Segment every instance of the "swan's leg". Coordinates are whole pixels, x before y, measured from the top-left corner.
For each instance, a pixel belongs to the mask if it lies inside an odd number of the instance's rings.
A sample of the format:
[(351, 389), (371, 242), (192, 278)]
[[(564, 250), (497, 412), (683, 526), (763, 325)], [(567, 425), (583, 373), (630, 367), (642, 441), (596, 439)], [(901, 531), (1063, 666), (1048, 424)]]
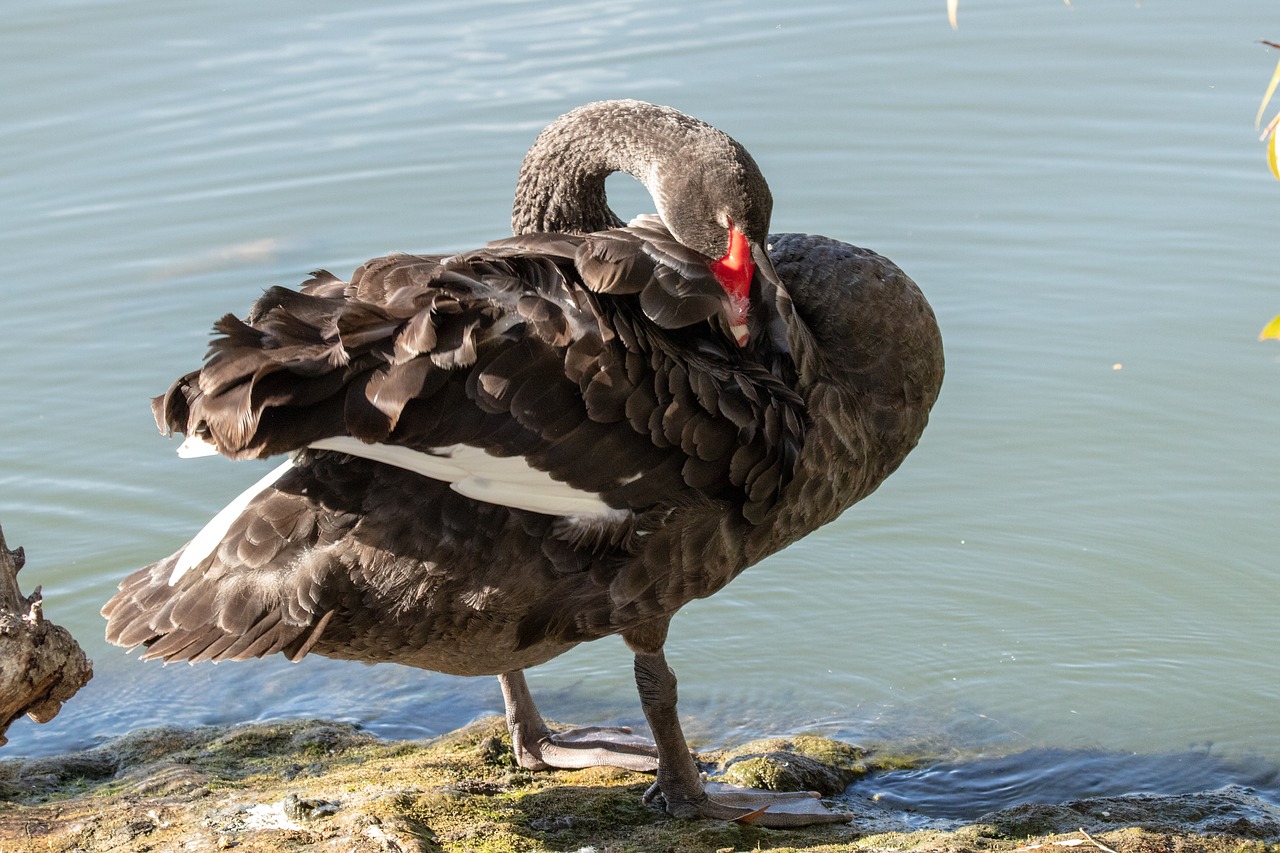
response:
[(574, 769), (596, 766), (614, 766), (637, 771), (654, 771), (657, 767), (657, 751), (652, 743), (633, 734), (628, 727), (584, 727), (557, 733), (550, 732), (538, 711), (529, 691), (523, 672), (514, 671), (499, 676), (504, 699), (506, 719), (518, 765), (529, 770), (541, 770), (549, 768)]
[(676, 711), (677, 691), (675, 675), (667, 664), (659, 642), (655, 652), (637, 651), (635, 658), (636, 681), (644, 711), (653, 732), (660, 758), (656, 782), (645, 795), (646, 802), (661, 796), (670, 815), (683, 818), (699, 817), (746, 822), (767, 827), (790, 827), (821, 823), (845, 823), (850, 817), (827, 810), (821, 803), (816, 792), (781, 793), (714, 783), (705, 784), (685, 741)]

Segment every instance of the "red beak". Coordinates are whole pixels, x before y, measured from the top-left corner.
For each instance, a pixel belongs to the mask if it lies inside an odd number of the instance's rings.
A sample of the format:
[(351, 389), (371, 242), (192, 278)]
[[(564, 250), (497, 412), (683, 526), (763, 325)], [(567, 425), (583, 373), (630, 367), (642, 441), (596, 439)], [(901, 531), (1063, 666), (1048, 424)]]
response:
[(711, 270), (729, 297), (730, 305), (729, 327), (739, 346), (745, 346), (749, 339), (747, 322), (750, 291), (755, 265), (751, 258), (751, 248), (748, 239), (730, 221), (728, 250), (724, 256), (710, 264)]

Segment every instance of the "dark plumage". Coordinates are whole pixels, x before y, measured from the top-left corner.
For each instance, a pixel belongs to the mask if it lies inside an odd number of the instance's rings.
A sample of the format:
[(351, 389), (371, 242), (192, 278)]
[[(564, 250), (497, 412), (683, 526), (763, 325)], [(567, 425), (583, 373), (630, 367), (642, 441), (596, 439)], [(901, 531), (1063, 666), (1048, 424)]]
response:
[[(346, 282), (320, 271), (300, 289), (270, 288), (245, 318), (222, 317), (205, 366), (178, 379), (154, 407), (161, 430), (187, 433), (235, 459), (293, 453), (294, 461), (179, 553), (130, 575), (105, 607), (109, 640), (164, 660), (238, 660), (280, 652), (295, 660), (310, 654), (501, 678), (518, 760), (527, 767), (611, 764), (659, 770), (657, 786), (672, 813), (736, 818), (768, 806), (760, 822), (775, 825), (833, 819), (802, 800), (704, 791), (675, 718), (675, 684), (661, 652), (668, 620), (684, 603), (713, 594), (746, 567), (831, 520), (877, 487), (916, 444), (942, 380), (941, 344), (931, 310), (915, 286), (895, 265), (871, 252), (821, 237), (775, 234), (764, 252), (771, 201), (763, 177), (745, 150), (719, 131), (668, 108), (633, 102), (606, 102), (577, 109), (544, 130), (524, 162), (512, 218), (517, 235), (472, 252), (448, 256), (394, 255), (369, 261)], [(550, 736), (538, 715), (519, 671), (608, 633), (621, 634), (635, 651), (637, 682), (657, 747), (634, 745), (610, 734)], [(621, 227), (604, 200), (604, 176), (621, 169), (646, 181), (661, 214)]]

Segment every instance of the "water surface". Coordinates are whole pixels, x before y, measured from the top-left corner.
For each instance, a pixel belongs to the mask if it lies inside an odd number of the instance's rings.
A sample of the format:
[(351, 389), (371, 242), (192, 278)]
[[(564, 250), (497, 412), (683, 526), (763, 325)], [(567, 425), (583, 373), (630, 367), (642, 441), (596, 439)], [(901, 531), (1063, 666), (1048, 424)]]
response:
[[(690, 734), (707, 745), (800, 730), (998, 755), (1045, 749), (1066, 769), (1081, 750), (1149, 754), (1206, 753), (1233, 761), (1280, 761), (1277, 583), (1280, 349), (1254, 338), (1280, 307), (1275, 211), (1280, 197), (1250, 123), (1276, 58), (1255, 40), (1280, 36), (1274, 9), (1260, 1), (1063, 4), (1045, 0), (966, 0), (953, 33), (938, 2), (657, 2), (414, 4), (275, 3), (231, 14), (220, 4), (68, 0), (11, 9), (0, 37), (3, 279), (0, 284), (0, 519), (11, 544), (27, 546), (25, 585), (44, 584), (48, 616), (74, 631), (96, 663), (97, 677), (50, 726), (15, 723), (6, 755), (80, 747), (137, 727), (315, 715), (357, 721), (386, 736), (431, 736), (501, 707), (495, 682), (315, 660), (194, 667), (145, 665), (104, 644), (98, 608), (128, 571), (175, 550), (264, 466), (177, 458), (152, 425), (147, 399), (200, 361), (213, 319), (247, 307), (266, 286), (297, 283), (319, 265), (344, 276), (366, 258), (393, 250), (453, 251), (504, 235), (518, 161), (541, 125), (573, 106), (602, 97), (635, 97), (674, 105), (725, 128), (752, 151), (774, 188), (776, 229), (820, 232), (888, 253), (920, 283), (936, 308), (947, 345), (948, 383), (920, 448), (878, 493), (828, 528), (769, 560), (674, 620), (669, 649)], [(608, 640), (577, 649), (530, 676), (546, 714), (579, 723), (641, 720), (624, 645)], [(619, 181), (625, 213), (646, 208), (641, 194)]]

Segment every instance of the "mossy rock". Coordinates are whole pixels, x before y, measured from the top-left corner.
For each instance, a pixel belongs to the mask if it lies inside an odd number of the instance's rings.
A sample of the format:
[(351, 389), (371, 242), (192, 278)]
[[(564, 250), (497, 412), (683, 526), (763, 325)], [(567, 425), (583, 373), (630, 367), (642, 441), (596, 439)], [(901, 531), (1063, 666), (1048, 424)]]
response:
[(238, 759), (246, 759), (293, 754), (303, 757), (316, 757), (332, 755), (355, 746), (367, 745), (375, 740), (372, 736), (361, 733), (355, 726), (314, 720), (302, 720), (277, 723), (256, 724), (232, 728), (207, 744), (206, 749), (213, 754)]
[(793, 738), (778, 738), (756, 741), (716, 756), (722, 771), (719, 781), (737, 785), (776, 791), (816, 791), (825, 796), (836, 796), (868, 772), (865, 751), (854, 745), (816, 736), (801, 736)]

